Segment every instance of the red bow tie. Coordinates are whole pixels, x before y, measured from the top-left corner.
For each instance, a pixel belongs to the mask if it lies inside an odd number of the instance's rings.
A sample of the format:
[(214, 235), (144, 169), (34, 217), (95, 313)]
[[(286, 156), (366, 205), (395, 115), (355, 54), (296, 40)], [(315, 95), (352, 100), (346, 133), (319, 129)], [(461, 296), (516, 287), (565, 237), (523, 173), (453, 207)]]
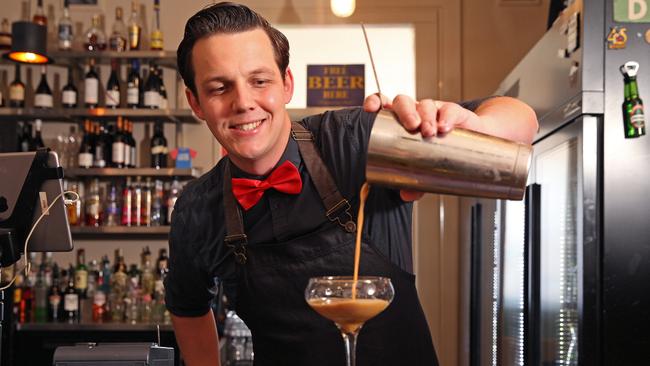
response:
[(270, 188), (274, 188), (278, 191), (291, 194), (296, 194), (300, 193), (302, 186), (302, 182), (297, 168), (290, 162), (290, 161), (286, 161), (278, 167), (264, 180), (260, 180), (240, 178), (232, 178), (232, 186), (233, 194), (244, 210), (247, 210), (254, 206), (261, 198), (266, 190)]

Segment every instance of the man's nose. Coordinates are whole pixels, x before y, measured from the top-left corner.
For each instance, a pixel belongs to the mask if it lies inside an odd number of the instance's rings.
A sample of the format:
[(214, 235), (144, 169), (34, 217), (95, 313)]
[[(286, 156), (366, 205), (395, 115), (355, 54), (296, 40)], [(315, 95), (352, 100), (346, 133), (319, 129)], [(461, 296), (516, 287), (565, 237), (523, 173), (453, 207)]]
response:
[(245, 85), (237, 85), (234, 91), (233, 108), (237, 110), (243, 111), (255, 108), (255, 102), (253, 94), (249, 88)]

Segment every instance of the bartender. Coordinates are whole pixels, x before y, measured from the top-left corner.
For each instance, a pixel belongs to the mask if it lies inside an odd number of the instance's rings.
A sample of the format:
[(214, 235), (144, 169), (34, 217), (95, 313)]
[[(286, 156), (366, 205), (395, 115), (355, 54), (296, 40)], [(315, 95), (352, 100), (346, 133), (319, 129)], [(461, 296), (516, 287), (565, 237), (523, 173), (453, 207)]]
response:
[[(177, 340), (187, 366), (214, 365), (219, 363), (218, 338), (210, 303), (216, 283), (221, 283), (230, 302), (252, 332), (256, 365), (345, 365), (341, 335), (334, 325), (311, 309), (303, 297), (309, 277), (328, 275), (352, 275), (355, 229), (345, 224), (355, 220), (360, 188), (364, 182), (367, 146), (374, 118), (380, 107), (392, 109), (405, 128), (429, 137), (458, 126), (530, 144), (537, 129), (536, 115), (528, 106), (512, 98), (497, 97), (461, 104), (426, 99), (418, 101), (400, 94), (392, 102), (373, 94), (365, 99), (363, 107), (332, 111), (306, 118), (293, 126), (285, 106), (293, 96), (294, 80), (289, 64), (289, 45), (286, 37), (258, 14), (242, 4), (218, 3), (199, 11), (187, 21), (178, 52), (178, 68), (186, 86), (186, 96), (193, 110), (229, 154), (207, 173), (187, 186), (174, 207), (170, 237), (170, 268), (165, 282), (167, 307), (171, 313)], [(395, 288), (395, 299), (381, 315), (367, 322), (357, 342), (358, 365), (437, 365), (437, 359), (428, 327), (418, 298), (412, 268), (411, 235), (412, 202), (423, 194), (373, 186), (366, 205), (366, 216), (363, 230), (362, 273), (390, 277)], [(317, 187), (325, 187), (351, 204), (349, 210), (343, 203), (338, 211)]]

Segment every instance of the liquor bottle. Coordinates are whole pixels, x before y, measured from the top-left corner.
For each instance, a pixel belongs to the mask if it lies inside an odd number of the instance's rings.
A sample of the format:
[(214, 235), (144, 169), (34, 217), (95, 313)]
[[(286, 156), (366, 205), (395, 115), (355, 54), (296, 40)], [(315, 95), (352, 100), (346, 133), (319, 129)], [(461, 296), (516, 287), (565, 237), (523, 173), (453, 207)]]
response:
[(84, 124), (84, 133), (82, 141), (80, 147), (78, 158), (78, 166), (81, 168), (88, 168), (92, 167), (93, 162), (94, 150), (91, 131), (91, 122), (87, 119)]
[(643, 103), (639, 95), (637, 81), (636, 79), (639, 67), (639, 63), (631, 61), (621, 66), (620, 70), (624, 77), (624, 101), (622, 106), (623, 112), (625, 138), (633, 138), (645, 135), (645, 117)]
[(140, 23), (140, 19), (138, 13), (138, 3), (136, 0), (132, 0), (131, 7), (131, 15), (127, 25), (128, 29), (128, 42), (129, 50), (139, 50), (141, 45), (142, 31), (142, 27)]
[(109, 259), (107, 255), (103, 255), (102, 257), (101, 266), (101, 276), (103, 279), (103, 286), (99, 287), (105, 292), (103, 293), (108, 294), (110, 289), (110, 280), (112, 272)]
[[(77, 200), (72, 204), (66, 205), (66, 209), (68, 218), (68, 221), (71, 226), (76, 226), (80, 225), (81, 221), (81, 205)], [(79, 189), (77, 183), (73, 183), (66, 189), (79, 194)]]
[(167, 153), (168, 155), (167, 141), (164, 135), (164, 124), (160, 121), (156, 121), (154, 125), (154, 133), (152, 137), (151, 144), (151, 168), (167, 168)]
[(100, 27), (100, 20), (99, 15), (95, 14), (92, 18), (91, 26), (85, 33), (84, 45), (84, 49), (88, 51), (100, 51), (105, 50), (106, 46), (106, 38), (104, 33)]
[(64, 0), (64, 5), (62, 17), (59, 19), (58, 28), (58, 44), (59, 50), (65, 50), (63, 51), (71, 50), (74, 37), (73, 28), (73, 24), (69, 12), (69, 0)]
[(152, 295), (154, 291), (155, 277), (153, 265), (151, 257), (151, 253), (149, 247), (145, 246), (142, 251), (141, 256), (141, 263), (142, 273), (141, 280), (142, 286), (142, 293)]
[(120, 221), (118, 201), (118, 197), (117, 188), (114, 182), (111, 182), (106, 199), (105, 210), (105, 226), (116, 226), (120, 225)]
[(64, 318), (66, 322), (71, 323), (75, 323), (79, 322), (80, 318), (80, 300), (79, 295), (75, 287), (75, 272), (71, 264), (68, 270), (68, 274), (67, 287), (65, 288), (63, 297), (64, 299)]
[(125, 147), (126, 141), (123, 128), (123, 120), (120, 115), (117, 120), (117, 126), (115, 134), (113, 137), (112, 148), (112, 166), (114, 167), (121, 168), (125, 167)]
[(133, 222), (132, 215), (132, 203), (133, 199), (131, 177), (126, 177), (126, 183), (123, 188), (122, 197), (122, 211), (121, 222), (123, 226), (132, 226)]
[(85, 261), (85, 249), (77, 249), (77, 260), (76, 267), (74, 271), (74, 286), (76, 291), (81, 299), (86, 298), (88, 285), (88, 270)]
[(86, 298), (92, 300), (97, 290), (98, 284), (98, 275), (99, 271), (97, 259), (92, 259), (94, 260), (89, 261), (87, 268), (87, 283)]
[(45, 147), (42, 137), (41, 132), (42, 124), (42, 120), (38, 119), (37, 118), (34, 122), (35, 132), (34, 136), (31, 142), (31, 146), (30, 150), (32, 151), (36, 151), (37, 149)]
[(0, 25), (0, 50), (3, 50), (2, 51), (11, 49), (12, 39), (12, 35), (10, 29), (9, 22), (7, 18), (3, 18), (3, 19)]
[(32, 22), (43, 26), (47, 26), (47, 18), (44, 11), (43, 4), (43, 0), (38, 0), (37, 2), (37, 6)]
[(23, 277), (22, 273), (18, 273), (15, 280), (14, 284), (13, 295), (13, 302), (12, 311), (13, 317), (17, 322), (21, 322), (20, 316), (21, 314), (22, 294), (24, 277)]
[(142, 196), (141, 219), (141, 226), (151, 226), (152, 205), (153, 195), (152, 188), (151, 177), (147, 177), (145, 183), (142, 187)]
[(119, 68), (118, 59), (111, 59), (111, 73), (106, 86), (105, 104), (107, 108), (119, 108), (120, 104), (121, 93), (119, 80), (118, 76)]
[(105, 320), (106, 300), (106, 294), (103, 289), (104, 285), (103, 281), (103, 277), (98, 277), (98, 287), (93, 296), (92, 315), (92, 319), (94, 323), (101, 323)]
[(84, 79), (84, 104), (86, 108), (97, 108), (98, 104), (99, 86), (99, 78), (95, 70), (95, 60), (92, 58), (90, 58), (87, 72)]
[(137, 159), (137, 153), (136, 142), (133, 136), (133, 123), (128, 120), (124, 120), (127, 127), (127, 134), (126, 136), (127, 140), (127, 144), (129, 148), (129, 152), (130, 156), (128, 160), (130, 164), (129, 167), (134, 168), (136, 167)]
[(144, 98), (143, 104), (144, 108), (158, 109), (160, 104), (160, 97), (157, 78), (155, 65), (152, 60), (149, 67), (149, 74), (146, 82), (144, 86)]
[(126, 295), (128, 286), (128, 276), (126, 272), (126, 267), (123, 256), (119, 256), (116, 262), (115, 269), (113, 274), (111, 278), (111, 292), (114, 298), (121, 299)]
[(46, 66), (42, 66), (41, 71), (41, 78), (35, 93), (34, 107), (39, 108), (53, 108), (53, 97), (52, 92), (48, 84), (46, 74), (47, 76), (47, 70)]
[(62, 106), (65, 108), (77, 108), (77, 97), (78, 93), (77, 89), (74, 84), (73, 75), (73, 69), (71, 66), (68, 70), (68, 76), (66, 85), (62, 88)]
[(152, 226), (159, 226), (164, 225), (164, 220), (165, 216), (163, 208), (164, 197), (163, 184), (162, 180), (155, 180), (154, 182), (152, 194), (151, 215), (150, 221)]
[(141, 176), (136, 177), (136, 181), (133, 185), (132, 198), (132, 226), (142, 226), (142, 214), (143, 208), (142, 189)]
[(42, 256), (41, 264), (43, 271), (43, 279), (46, 287), (51, 287), (53, 282), (53, 271), (52, 252), (44, 252)]
[(123, 20), (123, 9), (118, 6), (115, 10), (115, 21), (113, 24), (112, 32), (109, 40), (109, 44), (110, 50), (122, 52), (127, 50), (127, 37), (126, 26)]
[(103, 127), (99, 123), (95, 123), (93, 127), (95, 144), (94, 148), (93, 161), (93, 167), (98, 168), (105, 168), (107, 164), (107, 152), (109, 148), (113, 148), (106, 142), (105, 133)]
[(159, 86), (160, 102), (159, 108), (162, 109), (167, 109), (168, 107), (168, 102), (166, 89), (164, 85), (164, 78), (163, 69), (158, 66), (157, 67), (157, 74)]
[(34, 286), (34, 321), (38, 323), (47, 322), (47, 317), (48, 307), (47, 305), (48, 301), (48, 297), (47, 295), (48, 289), (44, 281), (44, 268), (39, 268), (37, 275), (36, 282)]
[(15, 68), (15, 72), (14, 81), (10, 84), (9, 89), (9, 106), (13, 108), (25, 108), (25, 84), (21, 80), (21, 71), (20, 64), (16, 62)]
[(150, 48), (153, 50), (163, 50), (164, 46), (163, 38), (163, 34), (160, 28), (160, 0), (154, 0), (153, 13), (152, 29), (150, 37)]
[(160, 279), (164, 279), (168, 271), (168, 261), (169, 261), (167, 253), (167, 249), (163, 248), (162, 247), (159, 251), (159, 256), (158, 256), (156, 268), (157, 268), (158, 276)]
[(131, 62), (131, 66), (127, 81), (127, 106), (130, 108), (136, 108), (140, 107), (140, 91), (142, 87), (141, 82), (139, 67), (139, 60), (133, 59)]
[(34, 281), (32, 281), (33, 275), (31, 271), (23, 283), (22, 294), (20, 305), (20, 313), (19, 317), (21, 323), (27, 323), (32, 321), (34, 313), (34, 305), (33, 287)]
[(172, 214), (176, 200), (179, 197), (181, 188), (180, 183), (177, 178), (174, 178), (171, 185), (167, 201), (167, 225), (171, 225)]
[(94, 178), (91, 182), (89, 191), (86, 200), (86, 211), (85, 209), (86, 226), (97, 227), (102, 225), (102, 210), (99, 189), (99, 183), (98, 178)]
[(22, 132), (21, 136), (19, 140), (19, 148), (21, 152), (26, 152), (30, 151), (32, 146), (33, 146), (32, 137), (32, 128), (31, 124), (27, 123), (24, 123), (22, 128)]
[(60, 273), (59, 268), (56, 262), (53, 266), (53, 272), (52, 285), (49, 289), (48, 294), (48, 319), (52, 322), (59, 322), (61, 318), (61, 296)]

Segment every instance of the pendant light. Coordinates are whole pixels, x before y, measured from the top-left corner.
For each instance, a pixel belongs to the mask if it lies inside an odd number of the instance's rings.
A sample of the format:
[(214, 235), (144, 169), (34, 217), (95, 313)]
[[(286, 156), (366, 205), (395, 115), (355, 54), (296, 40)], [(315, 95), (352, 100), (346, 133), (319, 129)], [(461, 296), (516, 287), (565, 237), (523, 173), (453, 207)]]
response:
[(332, 11), (335, 16), (340, 17), (349, 17), (354, 13), (355, 9), (355, 0), (330, 0), (330, 6)]

